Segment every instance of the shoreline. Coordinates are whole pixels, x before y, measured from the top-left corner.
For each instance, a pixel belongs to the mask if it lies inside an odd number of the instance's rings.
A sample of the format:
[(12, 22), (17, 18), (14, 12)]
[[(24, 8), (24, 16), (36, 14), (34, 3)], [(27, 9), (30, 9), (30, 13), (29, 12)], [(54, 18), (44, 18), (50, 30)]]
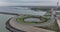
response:
[[(22, 24), (21, 26), (21, 24), (20, 23), (21, 27), (18, 27), (18, 28), (14, 26), (16, 24), (16, 26), (18, 26), (18, 23), (15, 23), (15, 24), (13, 23), (12, 22), (13, 26), (12, 26), (10, 22), (9, 21), (13, 18), (10, 18), (6, 23), (6, 27), (9, 31), (14, 32), (21, 32), (19, 31), (23, 32), (27, 32), (26, 31), (30, 32), (35, 31), (35, 32), (38, 31), (37, 32), (41, 31), (42, 32), (42, 31), (49, 32), (55, 32), (53, 31), (47, 30), (39, 28), (34, 27), (30, 26), (32, 27), (28, 26), (24, 26), (24, 29)], [(28, 30), (24, 30), (25, 29), (27, 28)], [(15, 21), (10, 21), (13, 22)], [(23, 29), (24, 31), (22, 31)], [(9, 25), (9, 23), (10, 23), (10, 24)], [(29, 27), (30, 28), (28, 28), (28, 27)], [(33, 29), (30, 29), (31, 28)], [(36, 30), (36, 29), (37, 29), (38, 30)]]
[(26, 31), (19, 30), (13, 27), (9, 24), (9, 21), (13, 18), (10, 18), (6, 23), (6, 29), (7, 29), (12, 32), (24, 32)]

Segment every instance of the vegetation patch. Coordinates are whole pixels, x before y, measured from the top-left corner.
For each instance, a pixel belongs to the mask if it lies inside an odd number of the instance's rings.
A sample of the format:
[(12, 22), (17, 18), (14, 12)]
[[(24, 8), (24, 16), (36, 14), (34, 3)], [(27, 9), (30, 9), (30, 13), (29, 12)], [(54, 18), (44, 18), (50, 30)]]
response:
[(46, 26), (40, 26), (37, 28), (41, 28), (49, 30), (56, 31), (57, 32), (59, 29), (59, 27), (56, 20), (53, 24)]
[[(47, 15), (41, 16), (36, 16), (28, 15), (24, 15), (20, 17), (19, 17), (16, 19), (17, 21), (18, 22), (26, 24), (39, 24), (47, 22), (50, 18), (52, 16)], [(36, 27), (45, 29), (50, 30), (56, 31), (57, 32), (59, 29), (57, 22), (58, 21), (54, 21), (54, 23), (46, 26), (36, 26)], [(26, 22), (23, 20), (27, 18), (37, 18), (45, 21), (43, 22), (32, 22), (34, 21), (30, 22)]]
[[(38, 24), (43, 23), (49, 20), (50, 18), (49, 17), (39, 16), (40, 17), (36, 16), (29, 15), (25, 15), (23, 16), (22, 16), (16, 19), (19, 23), (20, 22), (28, 24)], [(25, 21), (23, 20), (27, 18), (37, 18), (41, 20), (43, 22), (32, 22), (34, 21), (28, 22)]]

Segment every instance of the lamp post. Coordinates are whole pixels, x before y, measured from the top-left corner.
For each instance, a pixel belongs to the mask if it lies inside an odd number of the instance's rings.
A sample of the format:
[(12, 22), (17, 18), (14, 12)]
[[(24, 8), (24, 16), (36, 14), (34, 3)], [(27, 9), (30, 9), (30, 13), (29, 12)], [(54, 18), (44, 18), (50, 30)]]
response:
[(57, 7), (56, 6), (57, 10), (59, 6), (58, 5), (59, 5), (59, 1), (57, 1)]
[[(51, 21), (55, 21), (56, 17), (56, 11), (54, 11), (54, 8), (51, 8), (51, 13), (52, 11), (51, 16)], [(57, 4), (56, 9), (58, 9), (59, 1), (57, 1)]]
[[(57, 5), (56, 9), (58, 9), (59, 5), (59, 1), (57, 1)], [(59, 15), (55, 15), (58, 17), (59, 17)], [(59, 12), (58, 11), (58, 13), (59, 13)]]

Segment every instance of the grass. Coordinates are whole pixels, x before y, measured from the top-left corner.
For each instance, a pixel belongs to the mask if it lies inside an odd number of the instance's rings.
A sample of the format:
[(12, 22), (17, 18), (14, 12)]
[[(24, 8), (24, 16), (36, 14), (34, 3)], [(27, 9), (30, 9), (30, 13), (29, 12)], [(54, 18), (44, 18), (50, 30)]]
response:
[(39, 10), (47, 11), (51, 9), (47, 9), (37, 8), (31, 8), (31, 9), (36, 11)]
[(25, 15), (16, 19), (18, 22), (29, 24), (38, 24), (43, 23), (47, 21), (50, 19), (47, 17), (43, 17), (46, 21), (42, 22), (32, 22), (34, 21), (30, 22), (25, 22), (24, 19), (29, 18), (36, 18), (40, 19), (40, 17), (36, 16), (29, 15)]
[[(16, 19), (17, 21), (22, 23), (25, 24), (40, 24), (45, 22), (25, 22), (24, 20), (25, 18), (29, 18), (33, 17), (34, 19), (34, 17), (39, 18), (41, 17), (29, 15), (25, 15)], [(39, 28), (47, 29), (48, 30), (52, 30), (57, 32), (59, 29), (57, 22), (56, 20), (54, 23), (47, 26), (39, 26)], [(48, 15), (43, 15), (45, 16), (41, 16), (48, 20), (50, 19), (50, 16)]]
[(41, 26), (37, 28), (41, 28), (49, 30), (52, 30), (57, 32), (59, 29), (57, 22), (56, 20), (54, 23), (48, 26)]

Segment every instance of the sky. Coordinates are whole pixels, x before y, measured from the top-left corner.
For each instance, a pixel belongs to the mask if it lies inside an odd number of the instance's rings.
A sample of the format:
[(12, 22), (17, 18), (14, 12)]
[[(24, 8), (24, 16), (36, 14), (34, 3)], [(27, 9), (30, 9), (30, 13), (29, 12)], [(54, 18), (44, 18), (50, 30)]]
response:
[(60, 5), (60, 0), (0, 0), (0, 6), (57, 6), (57, 1), (59, 1), (59, 7)]

